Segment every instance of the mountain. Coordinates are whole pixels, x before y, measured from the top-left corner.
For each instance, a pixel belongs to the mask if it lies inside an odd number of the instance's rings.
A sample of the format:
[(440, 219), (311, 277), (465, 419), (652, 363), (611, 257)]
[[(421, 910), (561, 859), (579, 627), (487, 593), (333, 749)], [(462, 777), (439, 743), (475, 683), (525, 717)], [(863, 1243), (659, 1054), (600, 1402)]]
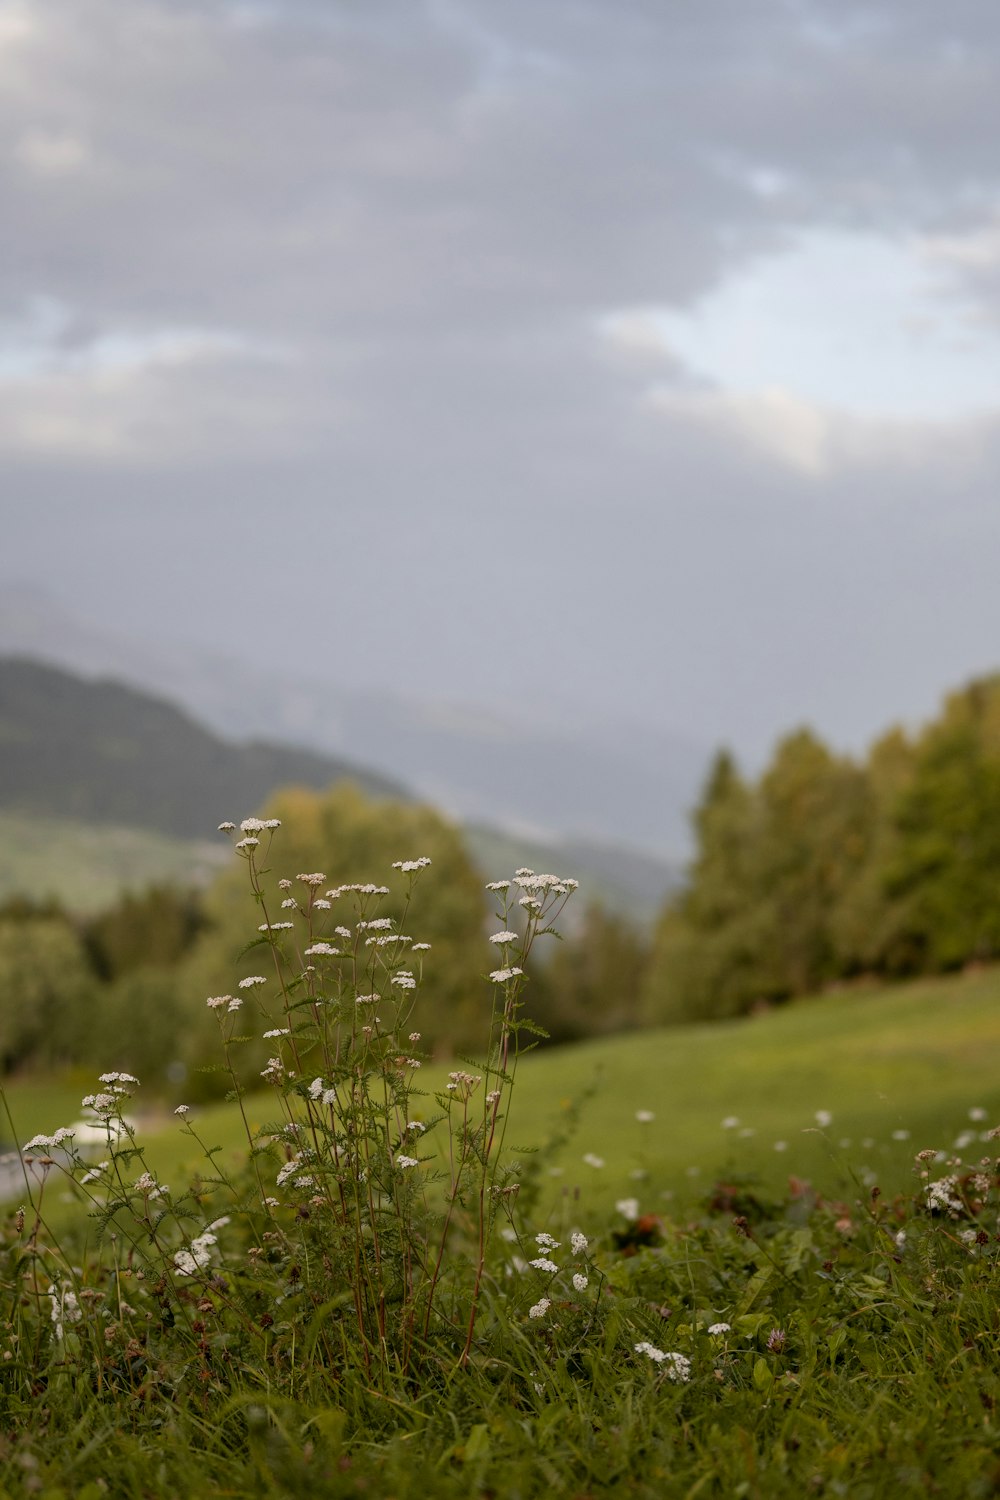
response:
[[(205, 882), (229, 850), (213, 838), (218, 822), (257, 811), (277, 787), (293, 783), (321, 789), (347, 776), (372, 796), (409, 800), (413, 794), (399, 784), (348, 760), (266, 741), (236, 742), (215, 734), (172, 703), (118, 681), (83, 677), (19, 655), (0, 659), (0, 807), (6, 816), (8, 858), (0, 875), (0, 901), (12, 895), (55, 896), (71, 909), (88, 909), (110, 902), (119, 890), (163, 879)], [(463, 829), (470, 856), (489, 880), (526, 863), (580, 878), (586, 897), (649, 923), (679, 879), (678, 867), (623, 846), (554, 839), (471, 824)]]
[(578, 710), (554, 705), (546, 718), (512, 704), (481, 706), (351, 688), (327, 679), (323, 657), (276, 674), (201, 648), (147, 642), (90, 625), (70, 615), (41, 590), (7, 581), (0, 592), (0, 652), (43, 658), (89, 677), (108, 675), (176, 702), (219, 735), (231, 739), (277, 739), (357, 763), (406, 786), (458, 820), (500, 826), (543, 841), (571, 838), (598, 845), (629, 845), (658, 860), (679, 863), (690, 853), (688, 810), (695, 802), (709, 761), (709, 748), (680, 734), (603, 718), (599, 703)]
[(399, 784), (335, 757), (264, 741), (241, 744), (218, 737), (169, 702), (109, 679), (90, 681), (25, 657), (0, 659), (0, 807), (19, 813), (66, 817), (77, 822), (149, 829), (181, 838), (204, 838), (225, 818), (236, 819), (259, 808), (276, 786), (300, 784), (319, 789), (348, 776), (373, 796), (406, 796)]

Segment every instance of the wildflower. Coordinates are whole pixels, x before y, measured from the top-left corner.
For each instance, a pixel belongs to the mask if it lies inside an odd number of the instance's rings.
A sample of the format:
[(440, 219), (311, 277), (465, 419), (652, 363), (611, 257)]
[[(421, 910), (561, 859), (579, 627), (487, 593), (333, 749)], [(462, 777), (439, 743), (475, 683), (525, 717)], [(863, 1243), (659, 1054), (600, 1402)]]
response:
[(507, 944), (515, 942), (519, 939), (517, 934), (509, 931), (501, 931), (490, 936), (488, 941), (492, 944)]
[(289, 921), (281, 921), (277, 922), (259, 924), (258, 931), (265, 933), (272, 931), (293, 930), (294, 924)]
[(788, 1143), (784, 1140), (776, 1140), (773, 1144), (773, 1149), (777, 1152), (781, 1153), (788, 1149)]
[(543, 1298), (529, 1308), (529, 1318), (538, 1319), (544, 1317), (551, 1305), (551, 1300), (547, 1298)]
[(52, 1135), (38, 1134), (25, 1144), (22, 1150), (26, 1153), (34, 1150), (43, 1149), (47, 1150), (59, 1146), (62, 1140), (72, 1136), (73, 1131), (63, 1128)]
[(181, 1104), (174, 1109), (175, 1115), (183, 1117), (190, 1113), (190, 1106), (185, 1104)]
[(897, 1129), (892, 1132), (892, 1139), (898, 1141), (905, 1141), (910, 1139), (910, 1131), (906, 1129)]
[(780, 1353), (784, 1350), (787, 1339), (786, 1333), (783, 1329), (775, 1327), (770, 1331), (767, 1340), (766, 1345), (768, 1352)]
[(298, 881), (308, 886), (313, 887), (321, 885), (326, 878), (325, 874), (319, 873), (300, 873), (295, 877)]
[(260, 985), (267, 984), (265, 976), (253, 975), (240, 980), (238, 987), (242, 989), (247, 989)]
[(417, 1121), (408, 1121), (405, 1129), (409, 1132), (414, 1132), (421, 1134), (425, 1132), (427, 1127), (423, 1122)]
[(378, 1003), (380, 996), (376, 993), (372, 993), (364, 995), (357, 996), (355, 1002), (357, 1005), (370, 1004)]
[(242, 839), (236, 843), (235, 847), (237, 850), (259, 846), (259, 839), (253, 836), (249, 836)]
[(393, 862), (392, 868), (400, 870), (403, 874), (419, 870), (430, 865), (432, 861), (429, 857), (424, 856), (414, 860), (400, 861)]
[(581, 1273), (574, 1273), (572, 1280), (573, 1287), (578, 1291), (582, 1292), (587, 1289), (589, 1282), (587, 1276)]
[(335, 935), (348, 940), (351, 938), (352, 934), (349, 928), (342, 926), (338, 926), (334, 928)]
[(511, 880), (499, 880), (487, 884), (485, 889), (491, 892), (505, 892), (510, 888)]
[(498, 1103), (501, 1097), (501, 1089), (497, 1089), (490, 1092), (486, 1095), (486, 1103), (491, 1106), (492, 1106)]
[(929, 1183), (926, 1189), (927, 1206), (933, 1212), (946, 1212), (952, 1216), (956, 1216), (963, 1211), (963, 1205), (960, 1195), (957, 1177), (951, 1175)]
[(571, 1236), (571, 1246), (573, 1254), (581, 1254), (587, 1251), (589, 1243), (588, 1239), (582, 1232), (574, 1231)]
[(650, 1123), (655, 1120), (655, 1115), (652, 1111), (641, 1109), (635, 1112), (636, 1121), (643, 1124)]
[(134, 1185), (136, 1190), (141, 1193), (148, 1194), (154, 1191), (157, 1187), (156, 1181), (152, 1174), (145, 1170), (136, 1181)]
[(633, 1197), (616, 1201), (616, 1211), (629, 1221), (634, 1221), (638, 1219), (640, 1210), (640, 1206), (638, 1200)]
[(586, 1164), (596, 1169), (604, 1168), (605, 1163), (604, 1159), (593, 1153), (587, 1153), (582, 1156), (582, 1161)]
[(395, 1164), (402, 1169), (406, 1169), (419, 1166), (419, 1160), (410, 1156), (402, 1154), (397, 1154), (395, 1158)]
[(243, 1002), (241, 998), (237, 997), (230, 997), (227, 1009), (227, 1013), (232, 1013), (237, 1012), (241, 1009)]
[(265, 825), (259, 818), (253, 817), (248, 817), (241, 822), (240, 827), (240, 831), (245, 834), (250, 834), (259, 832), (263, 830)]
[(287, 890), (291, 889), (292, 883), (290, 879), (283, 878), (278, 881), (278, 888), (281, 890)]
[(357, 930), (380, 931), (391, 931), (393, 924), (392, 919), (388, 917), (366, 920), (359, 920), (357, 923)]
[(517, 966), (501, 969), (491, 972), (489, 976), (490, 980), (496, 983), (504, 983), (522, 975), (524, 970)]
[(80, 1180), (82, 1186), (99, 1179), (102, 1173), (109, 1170), (111, 1164), (108, 1159), (97, 1164), (85, 1173)]
[(410, 971), (401, 971), (391, 979), (391, 983), (402, 989), (407, 989), (411, 990), (416, 988), (416, 981)]
[(279, 1037), (290, 1035), (290, 1027), (274, 1028), (263, 1033), (263, 1039), (273, 1039)]
[(725, 1130), (731, 1130), (738, 1127), (740, 1123), (739, 1116), (731, 1115), (724, 1118), (721, 1122), (721, 1128)]
[(273, 831), (281, 827), (281, 820), (276, 818), (270, 818), (272, 819), (263, 820), (262, 827), (268, 831)]
[(57, 1287), (54, 1283), (49, 1289), (48, 1295), (52, 1298), (51, 1320), (55, 1326), (55, 1335), (58, 1340), (64, 1339), (64, 1323), (79, 1323), (82, 1319), (83, 1314), (76, 1296), (70, 1287)]
[(279, 1058), (273, 1057), (269, 1059), (264, 1071), (262, 1070), (260, 1076), (268, 1082), (277, 1083), (281, 1082), (285, 1075), (284, 1066)]
[(414, 943), (411, 950), (413, 952), (430, 951), (432, 945), (426, 942)]
[(284, 898), (281, 903), (281, 909), (298, 909), (298, 901), (294, 898)]
[(139, 1081), (135, 1076), (128, 1073), (118, 1071), (114, 1071), (100, 1075), (99, 1081), (108, 1084), (126, 1084), (138, 1086)]
[(406, 935), (400, 934), (380, 934), (366, 938), (365, 942), (367, 946), (383, 947), (383, 946), (399, 944), (407, 944), (411, 943), (412, 939)]
[(224, 821), (218, 825), (218, 831), (226, 833), (229, 833), (235, 830), (235, 824), (230, 821)]
[(313, 906), (315, 909), (328, 910), (331, 908), (331, 902), (321, 898), (316, 898), (313, 902)]
[(529, 1265), (534, 1268), (545, 1273), (554, 1274), (558, 1272), (558, 1266), (548, 1258), (540, 1257), (530, 1261)]
[(723, 1335), (731, 1330), (731, 1325), (726, 1322), (718, 1322), (709, 1326), (708, 1331), (709, 1336), (718, 1337)]
[(281, 1187), (298, 1171), (302, 1164), (302, 1160), (301, 1156), (297, 1155), (279, 1169), (276, 1178), (276, 1186)]
[(326, 942), (317, 942), (305, 950), (305, 956), (339, 956), (340, 951)]
[(421, 1041), (421, 1032), (411, 1032), (408, 1037), (412, 1044)]
[(691, 1361), (680, 1353), (662, 1351), (647, 1341), (643, 1341), (635, 1345), (636, 1352), (644, 1354), (653, 1361), (666, 1367), (665, 1372), (671, 1381), (678, 1383), (685, 1383), (690, 1381)]
[(815, 1112), (814, 1118), (818, 1127), (825, 1130), (832, 1122), (833, 1116), (828, 1110), (820, 1109)]
[(546, 1232), (541, 1232), (535, 1236), (536, 1243), (543, 1249), (555, 1249), (560, 1247), (560, 1243), (552, 1236)]
[(968, 1118), (974, 1122), (983, 1122), (987, 1117), (987, 1112), (983, 1107), (975, 1106), (968, 1109)]

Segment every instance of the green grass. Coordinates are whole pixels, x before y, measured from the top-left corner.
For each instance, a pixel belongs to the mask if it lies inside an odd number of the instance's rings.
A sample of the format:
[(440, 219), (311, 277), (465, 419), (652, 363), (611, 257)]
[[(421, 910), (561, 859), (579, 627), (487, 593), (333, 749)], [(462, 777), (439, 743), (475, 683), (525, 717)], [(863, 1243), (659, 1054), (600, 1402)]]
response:
[[(1000, 1120), (1000, 968), (976, 973), (826, 995), (754, 1018), (702, 1027), (647, 1032), (532, 1053), (520, 1065), (508, 1135), (509, 1144), (536, 1148), (564, 1129), (573, 1106), (586, 1099), (578, 1126), (569, 1143), (546, 1152), (542, 1165), (552, 1202), (578, 1191), (588, 1206), (602, 1213), (624, 1195), (638, 1195), (645, 1210), (660, 1210), (703, 1194), (715, 1175), (754, 1174), (767, 1188), (779, 1188), (791, 1174), (807, 1177), (828, 1194), (848, 1190), (855, 1170), (873, 1169), (888, 1192), (908, 1183), (914, 1151), (928, 1144), (949, 1144), (969, 1124), (968, 1109), (985, 1108), (990, 1125)], [(7, 1090), (22, 1139), (79, 1118), (79, 1099), (94, 1083), (81, 1074), (61, 1083), (15, 1079)], [(170, 1181), (193, 1164), (190, 1146), (167, 1111), (142, 1116), (142, 1090), (136, 1100), (150, 1162)], [(246, 1140), (236, 1107), (217, 1104), (196, 1110), (192, 1119), (211, 1145), (221, 1145), (227, 1162), (236, 1163)], [(260, 1093), (248, 1103), (252, 1125), (275, 1115), (270, 1094)], [(446, 1081), (447, 1065), (427, 1065), (419, 1076), (429, 1096)], [(818, 1131), (814, 1113), (822, 1108), (834, 1116), (829, 1129)], [(584, 1164), (585, 1153), (603, 1158), (603, 1169)], [(636, 1122), (636, 1110), (653, 1111), (653, 1123)], [(741, 1127), (723, 1131), (721, 1120), (737, 1116)], [(909, 1141), (895, 1141), (893, 1131), (909, 1130)]]
[[(369, 1379), (348, 1347), (321, 1358), (337, 1302), (295, 1300), (319, 1268), (323, 1242), (319, 1223), (284, 1209), (280, 1231), (301, 1247), (248, 1267), (237, 1225), (224, 1232), (224, 1277), (166, 1295), (154, 1269), (127, 1284), (131, 1323), (123, 1333), (99, 1296), (61, 1342), (53, 1339), (46, 1287), (59, 1260), (41, 1252), (42, 1299), (32, 1301), (32, 1259), (11, 1217), (0, 1232), (0, 1362), (0, 1495), (98, 1500), (101, 1495), (279, 1497), (464, 1497), (606, 1496), (685, 1500), (992, 1496), (1000, 1490), (1000, 1252), (997, 1174), (991, 1169), (985, 1207), (942, 1218), (893, 1195), (910, 1186), (916, 1149), (951, 1145), (974, 1105), (999, 1118), (1000, 970), (828, 996), (741, 1023), (619, 1038), (526, 1057), (516, 1087), (510, 1139), (535, 1146), (566, 1124), (572, 1101), (582, 1101), (579, 1130), (569, 1143), (538, 1156), (545, 1196), (525, 1228), (525, 1241), (546, 1224), (559, 1240), (560, 1285), (544, 1318), (530, 1319), (526, 1305), (545, 1286), (538, 1272), (509, 1272), (510, 1249), (498, 1244), (475, 1360), (462, 1370), (447, 1339), (411, 1371)], [(8, 1092), (23, 1135), (69, 1122), (91, 1080), (15, 1081)], [(180, 1190), (191, 1152), (164, 1107), (140, 1119), (148, 1164)], [(616, 1248), (617, 1198), (633, 1195), (664, 1218), (660, 1240), (631, 1258)], [(698, 1202), (716, 1176), (753, 1172), (764, 1184), (740, 1229), (730, 1205), (714, 1213)], [(194, 1111), (197, 1130), (232, 1163), (240, 1157), (242, 1128), (232, 1105)], [(589, 1287), (578, 1295), (569, 1288), (571, 1226), (592, 1236)], [(642, 1340), (691, 1360), (690, 1382), (675, 1383), (634, 1345)], [(843, 1204), (780, 1188), (789, 1173), (807, 1177)], [(273, 1113), (267, 1094), (248, 1101), (254, 1123)], [(756, 1133), (743, 1139), (719, 1125), (730, 1114)], [(420, 1077), (431, 1090), (448, 1070), (426, 1066)], [(825, 1133), (813, 1129), (817, 1109), (834, 1115)], [(847, 1168), (876, 1174), (882, 1196)], [(91, 1271), (83, 1279), (96, 1292), (112, 1284)], [(967, 1162), (997, 1149), (971, 1141)], [(254, 1310), (251, 1324), (235, 1312), (243, 1296)], [(83, 1237), (66, 1237), (84, 1266)], [(584, 1152), (602, 1156), (604, 1168), (585, 1167)]]
[(0, 901), (18, 895), (37, 899), (56, 898), (69, 910), (84, 915), (103, 910), (126, 892), (162, 882), (188, 886), (205, 884), (227, 860), (229, 851), (210, 842), (179, 839), (148, 830), (100, 825), (4, 812), (5, 857), (0, 872)]

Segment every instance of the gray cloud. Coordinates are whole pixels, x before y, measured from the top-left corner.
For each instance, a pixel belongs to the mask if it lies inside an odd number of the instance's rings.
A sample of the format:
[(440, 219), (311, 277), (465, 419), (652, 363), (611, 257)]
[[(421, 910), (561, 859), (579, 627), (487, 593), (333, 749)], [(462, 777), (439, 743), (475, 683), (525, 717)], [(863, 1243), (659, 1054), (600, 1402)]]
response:
[(574, 717), (680, 725), (700, 739), (732, 738), (756, 755), (778, 730), (809, 716), (840, 741), (857, 742), (897, 714), (927, 713), (941, 687), (995, 661), (998, 437), (990, 420), (944, 427), (851, 423), (801, 407), (734, 402), (663, 358), (612, 348), (600, 321), (623, 308), (689, 304), (806, 226), (842, 225), (923, 237), (988, 320), (997, 308), (998, 11), (989, 3), (849, 3), (515, 3), (243, 4), (56, 0), (0, 7), (0, 442), (5, 465), (6, 573), (39, 577), (94, 621), (245, 653), (274, 670), (305, 655), (312, 675), (447, 696), (543, 705)]

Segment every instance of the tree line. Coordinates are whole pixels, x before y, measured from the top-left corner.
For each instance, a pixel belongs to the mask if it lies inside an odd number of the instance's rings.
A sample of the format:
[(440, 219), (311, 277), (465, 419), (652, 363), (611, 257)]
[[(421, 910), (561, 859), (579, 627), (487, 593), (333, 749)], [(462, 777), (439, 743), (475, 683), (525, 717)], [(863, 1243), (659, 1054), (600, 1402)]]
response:
[(784, 738), (758, 780), (746, 779), (728, 751), (717, 755), (694, 816), (696, 851), (685, 888), (660, 919), (643, 986), (643, 1015), (657, 1024), (731, 1017), (862, 975), (893, 977), (941, 972), (1000, 956), (1000, 675), (972, 682), (948, 698), (937, 718), (913, 737), (897, 727), (882, 737), (862, 761), (835, 754), (806, 728)]

